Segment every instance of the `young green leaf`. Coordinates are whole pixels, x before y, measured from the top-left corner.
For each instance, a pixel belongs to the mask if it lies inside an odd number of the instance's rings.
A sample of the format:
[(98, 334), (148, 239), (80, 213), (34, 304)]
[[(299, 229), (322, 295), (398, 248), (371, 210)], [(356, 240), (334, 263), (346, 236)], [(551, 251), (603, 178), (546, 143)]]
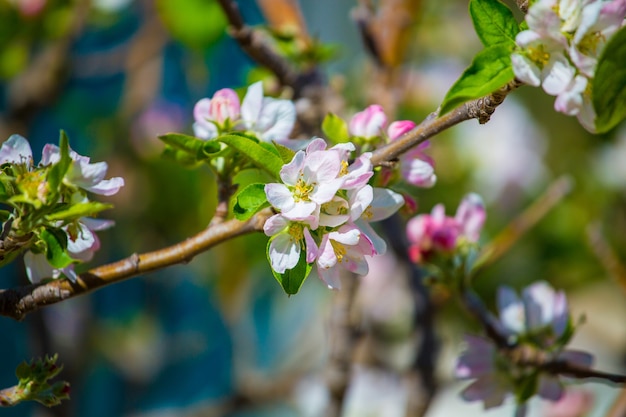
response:
[(93, 216), (101, 211), (109, 209), (114, 205), (97, 202), (85, 202), (72, 205), (66, 209), (59, 210), (48, 215), (47, 218), (50, 221), (59, 221), (70, 222), (78, 219), (82, 217)]
[(233, 208), (234, 214), (238, 220), (245, 221), (262, 209), (269, 206), (264, 189), (265, 184), (259, 183), (253, 183), (255, 184), (250, 184), (241, 190), (236, 196), (236, 202)]
[(276, 142), (273, 142), (279, 155), (284, 163), (286, 164), (292, 161), (293, 157), (294, 157), (296, 152), (289, 148)]
[(519, 26), (513, 15), (512, 11), (505, 5), (498, 0), (471, 0), (469, 6), (469, 11), (477, 34), (484, 46), (487, 47), (494, 45), (501, 44), (515, 45), (515, 38), (519, 31)]
[[(296, 294), (300, 289), (302, 285), (310, 273), (312, 269), (313, 264), (307, 264), (305, 259), (306, 255), (304, 250), (302, 249), (298, 263), (293, 269), (287, 270), (282, 275), (272, 269), (272, 273), (287, 295), (291, 295)], [(268, 262), (270, 262), (269, 251), (270, 244), (272, 239), (271, 238), (268, 242), (266, 251)]]
[(51, 191), (50, 196), (49, 194), (50, 201), (56, 201), (60, 185), (71, 164), (71, 159), (69, 153), (69, 140), (65, 132), (61, 129), (59, 144), (60, 154), (60, 158), (58, 162), (52, 166), (48, 172), (46, 180)]
[(322, 123), (322, 130), (325, 136), (330, 140), (336, 143), (343, 143), (349, 141), (349, 137), (350, 137), (347, 124), (343, 119), (338, 116), (334, 114), (329, 112), (325, 117)]
[(514, 75), (510, 56), (512, 49), (511, 45), (499, 44), (486, 48), (477, 54), (471, 64), (464, 72), (451, 88), (444, 99), (441, 108), (440, 115), (445, 114), (465, 102), (485, 96), (499, 89), (514, 79)]
[(46, 258), (50, 264), (55, 268), (64, 268), (71, 264), (74, 260), (67, 254), (67, 235), (63, 230), (55, 228), (47, 228), (41, 232), (40, 236), (46, 245)]
[(158, 138), (173, 148), (185, 152), (197, 161), (208, 159), (203, 149), (208, 142), (192, 136), (176, 133), (169, 133), (164, 135), (158, 136)]
[(626, 65), (626, 26), (620, 29), (610, 40), (606, 46), (599, 60), (592, 86), (592, 96), (593, 106), (597, 115), (595, 123), (596, 131), (599, 133), (607, 132), (619, 123), (626, 118)]
[(216, 138), (216, 140), (224, 143), (249, 158), (253, 164), (271, 174), (274, 178), (278, 178), (280, 170), (284, 164), (280, 156), (266, 149), (261, 145), (253, 140), (241, 135), (224, 135)]

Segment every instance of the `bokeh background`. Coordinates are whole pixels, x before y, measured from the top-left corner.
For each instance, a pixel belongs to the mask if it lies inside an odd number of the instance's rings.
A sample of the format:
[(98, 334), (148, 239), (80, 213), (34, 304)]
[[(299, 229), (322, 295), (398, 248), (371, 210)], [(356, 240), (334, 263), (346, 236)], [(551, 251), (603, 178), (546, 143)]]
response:
[[(327, 326), (333, 293), (311, 277), (297, 296), (287, 298), (273, 278), (263, 256), (267, 237), (259, 234), (231, 240), (183, 265), (155, 272), (31, 314), (22, 323), (0, 318), (0, 387), (14, 385), (14, 369), (22, 361), (56, 351), (65, 367), (61, 376), (72, 383), (72, 400), (52, 409), (27, 403), (1, 412), (5, 416), (318, 416), (327, 398), (320, 377), (331, 342)], [(61, 0), (0, 0), (0, 141), (17, 132), (30, 139), (36, 156), (45, 143), (57, 141), (60, 128), (68, 133), (73, 150), (109, 164), (109, 176), (123, 176), (127, 184), (119, 194), (106, 200), (116, 207), (104, 215), (116, 221), (116, 228), (100, 233), (102, 248), (88, 267), (173, 244), (203, 229), (211, 218), (216, 200), (215, 180), (207, 169), (190, 170), (162, 157), (157, 135), (173, 131), (191, 133), (194, 102), (226, 86), (243, 92), (247, 83), (264, 75), (227, 34), (225, 18), (215, 0), (94, 0), (90, 2)], [(625, 272), (607, 261), (601, 243), (610, 246), (618, 261), (626, 258), (626, 125), (600, 136), (589, 135), (574, 119), (554, 112), (552, 99), (538, 89), (522, 88), (506, 99), (486, 126), (471, 120), (434, 138), (429, 152), (435, 158), (438, 183), (433, 189), (409, 189), (422, 213), (443, 202), (451, 215), (464, 194), (473, 190), (485, 197), (489, 214), (482, 241), (489, 242), (563, 176), (569, 180), (573, 189), (474, 282), (476, 290), (492, 308), (497, 285), (505, 283), (518, 289), (535, 280), (546, 280), (570, 294), (574, 317), (587, 317), (575, 344), (598, 353), (599, 367), (612, 372), (624, 371), (626, 354)], [(395, 119), (421, 120), (437, 108), (448, 89), (481, 47), (473, 31), (464, 0), (422, 0), (417, 6), (395, 94)], [(344, 98), (342, 116), (346, 119), (372, 102), (389, 100), (381, 92), (375, 64), (364, 48), (352, 15), (356, 0), (300, 1), (310, 35), (333, 46), (334, 56), (321, 67), (329, 84)], [(440, 391), (427, 415), (482, 414), (480, 405), (465, 406), (456, 398), (461, 385), (453, 384), (452, 365), (463, 332), (479, 330), (453, 302), (440, 294), (435, 296), (437, 334), (441, 349), (437, 366)], [(360, 302), (375, 316), (401, 329), (410, 327), (411, 313), (404, 292), (389, 282), (404, 273), (393, 257), (378, 261), (361, 287)], [(344, 415), (402, 416), (402, 405), (411, 395), (394, 376), (363, 370), (355, 374)], [(619, 390), (598, 384), (584, 386), (595, 398), (593, 415), (602, 415)], [(383, 356), (400, 369), (413, 346), (402, 341), (382, 348)], [(21, 261), (0, 270), (1, 288), (26, 283)], [(247, 24), (262, 25), (265, 19), (255, 1), (238, 1)], [(536, 403), (536, 415), (546, 415), (546, 404)], [(493, 412), (512, 415), (511, 408)]]

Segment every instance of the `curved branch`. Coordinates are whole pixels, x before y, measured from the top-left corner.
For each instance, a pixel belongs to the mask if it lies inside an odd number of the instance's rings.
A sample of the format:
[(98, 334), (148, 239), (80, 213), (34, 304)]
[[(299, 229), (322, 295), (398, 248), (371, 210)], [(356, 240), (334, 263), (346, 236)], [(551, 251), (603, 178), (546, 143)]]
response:
[(94, 268), (85, 273), (80, 275), (77, 281), (73, 282), (67, 279), (62, 279), (10, 289), (0, 291), (0, 315), (20, 320), (28, 313), (48, 305), (56, 303), (135, 276), (176, 264), (189, 262), (197, 255), (226, 240), (249, 233), (262, 230), (264, 222), (273, 212), (269, 209), (265, 209), (244, 223), (234, 219), (211, 225), (201, 232), (177, 244), (158, 250), (142, 254), (134, 254), (127, 258), (113, 263)]
[(479, 123), (483, 124), (488, 122), (496, 107), (499, 106), (510, 92), (522, 85), (520, 81), (514, 80), (509, 83), (494, 93), (466, 103), (458, 107), (445, 115), (437, 117), (436, 113), (431, 114), (421, 123), (412, 130), (395, 140), (373, 152), (371, 160), (375, 166), (383, 164), (396, 158), (413, 147), (451, 127), (464, 121), (472, 119), (478, 119)]

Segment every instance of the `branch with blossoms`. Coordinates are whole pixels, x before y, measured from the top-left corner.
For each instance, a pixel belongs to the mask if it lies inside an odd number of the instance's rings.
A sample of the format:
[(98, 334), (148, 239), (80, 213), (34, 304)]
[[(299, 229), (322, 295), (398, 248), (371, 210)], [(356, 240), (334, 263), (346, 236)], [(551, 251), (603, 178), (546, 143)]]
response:
[[(328, 288), (339, 289), (343, 273), (366, 275), (369, 270), (368, 259), (385, 254), (387, 245), (371, 224), (389, 218), (413, 197), (399, 192), (401, 182), (424, 188), (436, 185), (435, 164), (427, 152), (428, 140), (456, 124), (473, 119), (485, 124), (506, 96), (523, 84), (541, 87), (556, 98), (555, 110), (576, 117), (589, 132), (606, 132), (626, 117), (624, 72), (611, 70), (624, 62), (626, 0), (592, 1), (570, 7), (554, 7), (557, 0), (539, 0), (530, 4), (525, 21), (518, 24), (508, 7), (496, 0), (471, 0), (470, 11), (477, 34), (485, 46), (447, 94), (440, 108), (418, 125), (407, 119), (389, 123), (383, 107), (374, 104), (346, 119), (329, 112), (321, 124), (322, 137), (291, 139), (297, 114), (293, 101), (265, 96), (261, 82), (250, 85), (243, 99), (233, 90), (224, 88), (194, 106), (194, 136), (172, 133), (161, 136), (168, 157), (184, 165), (211, 169), (219, 184), (218, 208), (208, 228), (184, 241), (153, 252), (139, 254), (77, 274), (74, 265), (91, 260), (100, 243), (95, 232), (112, 226), (111, 222), (93, 218), (111, 206), (90, 200), (91, 194), (113, 195), (125, 184), (122, 178), (105, 179), (107, 166), (105, 162), (94, 163), (70, 149), (69, 140), (62, 132), (58, 146), (47, 144), (37, 165), (27, 140), (14, 134), (0, 147), (0, 267), (22, 254), (31, 285), (0, 291), (0, 313), (19, 320), (31, 311), (143, 273), (184, 262), (222, 242), (250, 232), (262, 231), (269, 237), (265, 253), (273, 275), (286, 294), (296, 294), (313, 270)], [(467, 336), (467, 348), (457, 364), (457, 376), (476, 380), (461, 395), (468, 400), (482, 400), (487, 408), (500, 405), (511, 392), (516, 398), (519, 414), (523, 414), (527, 400), (536, 394), (554, 401), (563, 395), (563, 382), (558, 377), (594, 378), (623, 383), (625, 377), (591, 370), (592, 355), (565, 349), (575, 331), (564, 294), (541, 282), (527, 287), (520, 298), (511, 288), (503, 287), (498, 294), (499, 318), (492, 315), (469, 287), (469, 279), (477, 269), (478, 239), (486, 214), (480, 196), (471, 193), (462, 202), (454, 218), (446, 216), (442, 205), (407, 222), (408, 255), (430, 275), (429, 282), (446, 287), (457, 296), (483, 326), (487, 337)], [(288, 61), (261, 42), (241, 18), (234, 1), (220, 1), (228, 17), (234, 36), (252, 57), (272, 70), (282, 85), (293, 87), (297, 97), (306, 83), (313, 85), (320, 80), (290, 67)], [(238, 172), (257, 169), (257, 183), (232, 184)], [(343, 398), (345, 384), (339, 388), (336, 397)]]

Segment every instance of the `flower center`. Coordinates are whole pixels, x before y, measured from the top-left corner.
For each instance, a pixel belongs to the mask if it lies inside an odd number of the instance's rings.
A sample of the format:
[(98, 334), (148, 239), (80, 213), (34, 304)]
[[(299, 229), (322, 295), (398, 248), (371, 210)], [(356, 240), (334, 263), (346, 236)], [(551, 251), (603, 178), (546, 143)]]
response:
[(291, 237), (292, 237), (293, 241), (298, 242), (302, 240), (303, 238), (303, 229), (302, 224), (298, 223), (292, 223), (289, 227), (288, 232)]
[(341, 168), (338, 176), (340, 177), (345, 175), (348, 174), (348, 165), (349, 165), (347, 161), (341, 161)]
[(332, 240), (330, 240), (330, 242), (332, 246), (336, 256), (339, 263), (341, 263), (347, 252), (346, 248), (345, 247), (342, 243)]
[(297, 182), (293, 194), (294, 198), (296, 202), (303, 201), (310, 201), (309, 195), (313, 192), (315, 184), (309, 184), (303, 180), (305, 179), (300, 178)]
[(539, 45), (536, 47), (529, 47), (527, 50), (528, 56), (530, 60), (537, 64), (537, 65), (541, 70), (547, 64), (550, 58), (550, 54), (546, 51), (544, 45)]

